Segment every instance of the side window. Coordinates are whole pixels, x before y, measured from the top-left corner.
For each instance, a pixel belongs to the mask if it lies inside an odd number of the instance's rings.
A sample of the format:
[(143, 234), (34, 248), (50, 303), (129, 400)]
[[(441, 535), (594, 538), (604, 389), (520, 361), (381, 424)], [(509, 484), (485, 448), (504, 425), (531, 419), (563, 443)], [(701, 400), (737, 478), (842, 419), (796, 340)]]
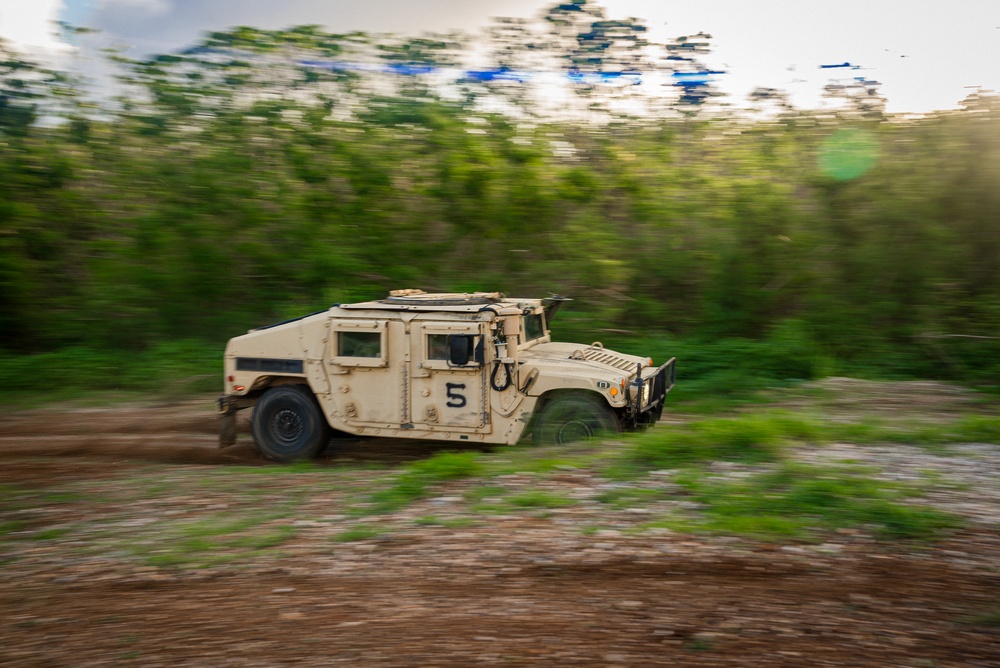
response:
[(385, 367), (388, 363), (387, 322), (363, 320), (336, 323), (333, 327), (331, 346), (332, 362), (343, 367)]
[[(482, 338), (479, 334), (469, 333), (425, 333), (425, 353), (423, 366), (427, 368), (442, 369), (453, 369), (457, 368), (470, 369), (480, 367), (484, 364), (484, 355)], [(453, 337), (460, 337), (468, 342), (469, 348), (469, 364), (462, 367), (455, 367), (450, 364), (451, 343)]]
[(382, 358), (381, 343), (381, 332), (340, 331), (338, 335), (337, 355), (344, 357)]
[(449, 335), (445, 334), (427, 334), (427, 360), (448, 360), (450, 352)]

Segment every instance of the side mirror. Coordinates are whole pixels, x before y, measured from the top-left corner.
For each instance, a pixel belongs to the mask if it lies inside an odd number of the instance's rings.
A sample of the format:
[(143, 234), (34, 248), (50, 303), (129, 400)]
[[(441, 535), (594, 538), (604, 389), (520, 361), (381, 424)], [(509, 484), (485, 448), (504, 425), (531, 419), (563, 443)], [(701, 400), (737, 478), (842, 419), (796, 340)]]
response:
[(449, 335), (448, 339), (449, 343), (449, 364), (453, 366), (465, 366), (469, 364), (470, 358), (472, 337), (461, 335)]

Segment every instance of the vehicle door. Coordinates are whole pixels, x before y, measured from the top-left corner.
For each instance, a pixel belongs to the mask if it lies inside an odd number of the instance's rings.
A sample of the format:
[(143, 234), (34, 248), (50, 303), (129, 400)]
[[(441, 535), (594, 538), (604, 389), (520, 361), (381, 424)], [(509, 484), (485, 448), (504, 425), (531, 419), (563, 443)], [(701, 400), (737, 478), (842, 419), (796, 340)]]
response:
[[(410, 403), (411, 407), (411, 419), (415, 427), (426, 429), (450, 429), (484, 431), (488, 425), (489, 410), (485, 368), (485, 322), (415, 322), (411, 323), (411, 353), (412, 361)], [(452, 348), (463, 350), (468, 358), (465, 364), (454, 364)]]
[(405, 393), (404, 373), (405, 343), (406, 338), (403, 322), (371, 319), (338, 320), (331, 325), (328, 362), (331, 395), (339, 416), (351, 425), (382, 428), (399, 428), (402, 422), (402, 409)]

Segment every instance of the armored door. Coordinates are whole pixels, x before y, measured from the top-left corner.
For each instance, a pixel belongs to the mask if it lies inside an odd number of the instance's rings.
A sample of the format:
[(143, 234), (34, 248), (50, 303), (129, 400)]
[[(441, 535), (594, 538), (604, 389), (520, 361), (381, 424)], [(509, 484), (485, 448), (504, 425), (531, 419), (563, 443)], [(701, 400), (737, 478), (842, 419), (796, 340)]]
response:
[[(484, 325), (478, 322), (436, 322), (432, 323), (412, 322), (411, 327), (410, 417), (415, 427), (423, 429), (466, 430), (481, 432), (489, 429), (489, 410), (485, 362)], [(464, 347), (468, 359), (466, 364), (455, 364), (451, 350)]]
[(333, 324), (330, 333), (328, 364), (331, 394), (338, 416), (352, 426), (398, 429), (402, 423), (403, 403), (407, 390), (405, 383), (404, 343), (406, 338), (402, 323), (397, 321), (359, 319), (339, 321)]

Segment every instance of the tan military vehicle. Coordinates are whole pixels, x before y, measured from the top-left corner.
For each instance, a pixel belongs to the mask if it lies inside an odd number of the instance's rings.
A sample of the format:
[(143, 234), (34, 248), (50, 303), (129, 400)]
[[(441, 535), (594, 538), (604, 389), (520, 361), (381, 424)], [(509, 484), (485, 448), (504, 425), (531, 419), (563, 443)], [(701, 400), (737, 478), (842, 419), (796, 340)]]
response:
[(259, 450), (276, 461), (313, 457), (325, 448), (333, 430), (364, 437), (389, 437), (491, 444), (513, 444), (530, 434), (536, 443), (569, 443), (601, 433), (635, 429), (657, 422), (675, 378), (675, 359), (654, 368), (650, 359), (611, 351), (598, 344), (552, 343), (547, 325), (564, 299), (513, 299), (499, 293), (429, 294), (419, 290), (400, 290), (379, 301), (336, 305), (325, 311), (256, 330), (230, 340), (225, 353), (225, 395), (219, 399), (221, 448), (235, 443), (235, 413), (252, 406), (251, 431)]

